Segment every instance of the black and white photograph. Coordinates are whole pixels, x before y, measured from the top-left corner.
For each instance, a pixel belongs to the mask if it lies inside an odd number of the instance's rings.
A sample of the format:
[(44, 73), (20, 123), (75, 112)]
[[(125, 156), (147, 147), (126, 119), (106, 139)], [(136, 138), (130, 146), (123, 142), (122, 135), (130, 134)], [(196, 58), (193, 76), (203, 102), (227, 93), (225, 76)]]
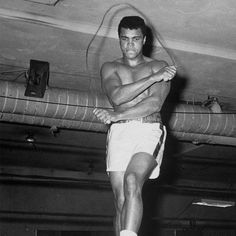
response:
[(0, 236), (236, 236), (236, 0), (231, 0), (0, 0)]

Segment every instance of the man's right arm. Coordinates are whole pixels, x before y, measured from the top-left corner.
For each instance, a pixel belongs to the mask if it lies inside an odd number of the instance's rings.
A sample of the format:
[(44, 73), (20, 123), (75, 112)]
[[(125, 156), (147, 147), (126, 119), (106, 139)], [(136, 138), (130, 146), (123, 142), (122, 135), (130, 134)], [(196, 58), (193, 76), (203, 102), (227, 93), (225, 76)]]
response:
[(117, 106), (127, 102), (131, 101), (136, 97), (143, 92), (153, 84), (156, 82), (151, 75), (141, 79), (133, 83), (126, 84), (122, 84), (122, 82), (118, 74), (114, 65), (114, 63), (105, 63), (101, 69), (102, 85), (105, 92), (112, 103)]
[(101, 70), (102, 84), (104, 90), (112, 104), (118, 106), (124, 103), (130, 102), (131, 101), (136, 97), (142, 93), (152, 85), (157, 82), (159, 82), (163, 80), (166, 81), (170, 80), (174, 76), (171, 76), (171, 74), (175, 74), (173, 67), (168, 67), (166, 63), (163, 63), (162, 68), (158, 71), (148, 76), (138, 80), (136, 82), (127, 84), (122, 84), (122, 82), (117, 72), (114, 63), (109, 62), (104, 64)]

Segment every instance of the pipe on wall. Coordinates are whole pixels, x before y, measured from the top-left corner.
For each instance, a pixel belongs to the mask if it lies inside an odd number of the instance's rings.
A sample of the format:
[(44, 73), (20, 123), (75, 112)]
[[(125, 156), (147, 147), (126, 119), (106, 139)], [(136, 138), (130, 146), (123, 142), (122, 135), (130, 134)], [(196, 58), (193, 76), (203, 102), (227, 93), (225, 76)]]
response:
[(236, 137), (236, 113), (225, 112), (213, 113), (209, 108), (198, 105), (180, 104), (176, 104), (171, 108), (169, 105), (164, 111), (163, 118), (167, 117), (169, 126), (171, 130), (179, 132), (190, 133), (202, 134), (223, 136), (232, 137)]
[(204, 143), (211, 144), (216, 144), (232, 146), (236, 146), (236, 139), (235, 137), (231, 137), (215, 135), (200, 134), (194, 133), (189, 133), (173, 131), (170, 133), (176, 138), (179, 140), (185, 141), (189, 141), (196, 145)]
[[(5, 81), (0, 81), (0, 120), (4, 121), (29, 124), (33, 125), (54, 126), (65, 128), (93, 131), (106, 132), (108, 127), (101, 123), (93, 114), (93, 109), (97, 107), (112, 109), (105, 95), (91, 92), (56, 88), (48, 88), (45, 93), (44, 98), (24, 97), (25, 85), (20, 83)], [(165, 106), (168, 108), (163, 110), (163, 118), (173, 136), (180, 140), (189, 141), (197, 143), (210, 143), (236, 146), (236, 115), (234, 114), (225, 112), (221, 113), (213, 113), (210, 109), (199, 105), (179, 104), (175, 104), (175, 106)]]
[(56, 126), (66, 128), (73, 128), (96, 131), (103, 131), (107, 129), (93, 114), (93, 108), (98, 107), (111, 108), (108, 101), (106, 100), (104, 95), (82, 91), (61, 89), (57, 88), (48, 88), (45, 93), (44, 98), (28, 97), (24, 96), (25, 88), (25, 84), (6, 81), (0, 81), (0, 109), (1, 115), (0, 119), (4, 121), (24, 123), (35, 125)]

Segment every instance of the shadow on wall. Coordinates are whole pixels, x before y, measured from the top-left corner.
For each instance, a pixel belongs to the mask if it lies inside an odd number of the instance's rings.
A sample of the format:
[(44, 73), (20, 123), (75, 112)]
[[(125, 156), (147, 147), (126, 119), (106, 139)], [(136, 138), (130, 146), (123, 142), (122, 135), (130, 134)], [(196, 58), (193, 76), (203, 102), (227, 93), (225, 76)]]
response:
[[(154, 205), (157, 199), (160, 192), (154, 191), (155, 187), (152, 185), (159, 184), (170, 184), (174, 182), (176, 178), (177, 174), (177, 170), (176, 163), (175, 159), (171, 158), (173, 154), (178, 152), (180, 147), (178, 145), (177, 139), (171, 135), (169, 126), (168, 126), (171, 115), (174, 110), (176, 105), (180, 100), (182, 92), (186, 88), (187, 84), (187, 77), (182, 77), (177, 73), (175, 77), (171, 83), (171, 89), (167, 99), (162, 109), (162, 120), (166, 127), (168, 132), (165, 146), (165, 150), (161, 168), (161, 174), (157, 180), (148, 181), (144, 186), (143, 193), (144, 205), (143, 221), (140, 230), (140, 235), (156, 235), (158, 226), (157, 228), (156, 222), (152, 221), (152, 216), (156, 214)], [(144, 56), (151, 57), (152, 53), (155, 49), (153, 45), (154, 40), (154, 36), (151, 29), (148, 27), (146, 42), (143, 49)], [(168, 50), (167, 54), (170, 53), (174, 58), (174, 54)], [(161, 60), (165, 60), (165, 58), (161, 58)], [(171, 59), (173, 63), (175, 62)]]

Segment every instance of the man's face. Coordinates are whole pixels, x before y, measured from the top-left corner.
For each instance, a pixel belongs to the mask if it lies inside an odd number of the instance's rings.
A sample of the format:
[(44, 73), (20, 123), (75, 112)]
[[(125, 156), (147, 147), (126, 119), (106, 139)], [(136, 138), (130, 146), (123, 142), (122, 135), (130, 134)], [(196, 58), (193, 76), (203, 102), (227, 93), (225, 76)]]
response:
[(145, 39), (142, 33), (141, 29), (134, 29), (130, 30), (130, 29), (121, 28), (120, 36), (119, 41), (120, 39), (120, 47), (122, 52), (124, 56), (125, 57), (129, 59), (133, 59), (140, 55), (142, 52), (143, 44), (145, 43)]

